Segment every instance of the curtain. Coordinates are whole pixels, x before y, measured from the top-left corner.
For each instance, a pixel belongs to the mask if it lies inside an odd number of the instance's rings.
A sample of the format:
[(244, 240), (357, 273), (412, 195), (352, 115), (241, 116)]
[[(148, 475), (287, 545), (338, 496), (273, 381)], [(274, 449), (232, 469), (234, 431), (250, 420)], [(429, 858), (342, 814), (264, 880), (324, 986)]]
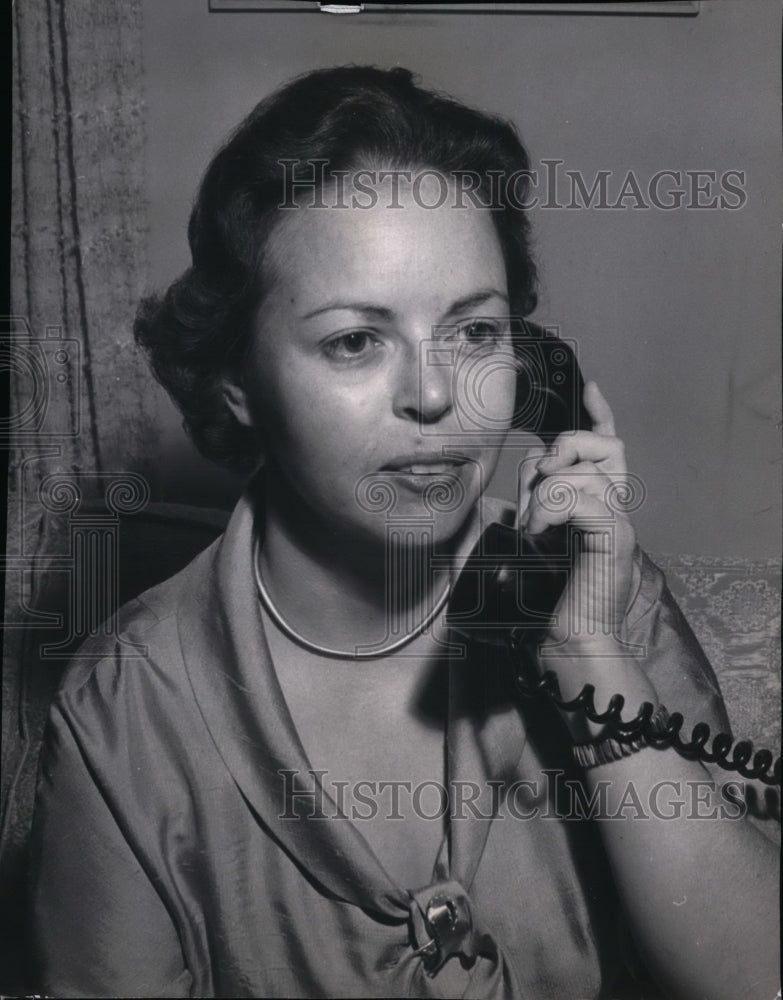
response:
[[(141, 0), (17, 0), (13, 8), (12, 316), (5, 321), (1, 348), (10, 379), (11, 407), (1, 435), (10, 455), (7, 535), (0, 862), (1, 935), (8, 951), (5, 966), (14, 981), (0, 984), (1, 992), (16, 992), (24, 976), (19, 960), (26, 841), (32, 808), (39, 745), (46, 712), (71, 648), (63, 639), (89, 633), (101, 608), (92, 608), (77, 621), (74, 608), (51, 596), (77, 593), (83, 542), (94, 559), (105, 559), (118, 509), (139, 509), (147, 495), (146, 478), (155, 448), (152, 415), (144, 409), (149, 380), (131, 339), (133, 315), (145, 283), (144, 126)], [(116, 560), (104, 565), (106, 593), (116, 585)]]

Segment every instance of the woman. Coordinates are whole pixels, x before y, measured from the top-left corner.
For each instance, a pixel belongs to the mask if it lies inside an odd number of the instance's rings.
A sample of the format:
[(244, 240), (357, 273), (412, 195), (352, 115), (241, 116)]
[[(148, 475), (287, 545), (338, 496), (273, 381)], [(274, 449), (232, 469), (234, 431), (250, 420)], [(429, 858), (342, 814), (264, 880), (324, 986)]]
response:
[[(34, 917), (46, 991), (58, 995), (615, 997), (628, 970), (650, 972), (669, 996), (772, 997), (775, 991), (773, 850), (696, 763), (668, 750), (610, 740), (603, 728), (540, 697), (519, 705), (510, 655), (446, 627), (446, 606), (462, 566), (485, 526), (515, 514), (484, 494), (502, 448), (520, 443), (510, 428), (521, 423), (515, 321), (535, 306), (535, 281), (523, 195), (528, 159), (511, 126), (418, 88), (407, 71), (349, 67), (307, 74), (257, 106), (210, 163), (190, 222), (193, 265), (166, 293), (140, 310), (136, 332), (204, 455), (254, 474), (223, 538), (174, 578), (124, 608), (121, 627), (148, 655), (128, 661), (98, 643), (72, 667), (52, 710), (36, 815)], [(590, 382), (583, 399), (593, 429), (563, 434), (522, 462), (519, 530), (532, 539), (567, 519), (577, 552), (555, 619), (527, 666), (554, 669), (566, 699), (591, 682), (599, 708), (620, 691), (631, 710), (648, 701), (663, 725), (662, 703), (725, 730), (725, 717), (715, 679), (654, 568), (637, 548), (631, 524), (608, 501), (628, 480), (608, 403)], [(711, 820), (649, 806), (662, 785), (698, 788)], [(589, 799), (597, 801), (601, 823), (574, 814)]]

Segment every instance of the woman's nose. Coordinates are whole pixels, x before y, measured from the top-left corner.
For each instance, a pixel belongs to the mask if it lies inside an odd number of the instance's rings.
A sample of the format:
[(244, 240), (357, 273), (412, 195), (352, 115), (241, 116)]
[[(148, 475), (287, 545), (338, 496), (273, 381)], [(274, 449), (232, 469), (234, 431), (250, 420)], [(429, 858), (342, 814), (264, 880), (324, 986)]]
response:
[(426, 350), (419, 355), (406, 361), (399, 374), (394, 401), (394, 411), (396, 415), (425, 424), (437, 423), (449, 414), (453, 408), (453, 387), (452, 382), (453, 370), (450, 365), (429, 363)]

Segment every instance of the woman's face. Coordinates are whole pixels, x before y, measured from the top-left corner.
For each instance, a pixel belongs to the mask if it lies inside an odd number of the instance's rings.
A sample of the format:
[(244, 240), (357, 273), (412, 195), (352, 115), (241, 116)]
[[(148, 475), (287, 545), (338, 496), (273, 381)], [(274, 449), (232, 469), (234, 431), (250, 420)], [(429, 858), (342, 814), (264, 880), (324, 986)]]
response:
[[(259, 429), (270, 475), (277, 478), (276, 492), (301, 504), (330, 531), (361, 541), (384, 540), (387, 520), (432, 522), (436, 542), (446, 541), (460, 528), (492, 475), (514, 409), (515, 379), (507, 324), (508, 308), (506, 273), (500, 245), (490, 214), (476, 206), (425, 208), (403, 189), (396, 209), (380, 203), (372, 209), (306, 207), (287, 211), (270, 238), (267, 257), (275, 278), (256, 318), (254, 337), (238, 387), (228, 387), (228, 398), (239, 420)], [(372, 503), (379, 483), (393, 503)], [(432, 204), (437, 200), (423, 186), (419, 202)]]

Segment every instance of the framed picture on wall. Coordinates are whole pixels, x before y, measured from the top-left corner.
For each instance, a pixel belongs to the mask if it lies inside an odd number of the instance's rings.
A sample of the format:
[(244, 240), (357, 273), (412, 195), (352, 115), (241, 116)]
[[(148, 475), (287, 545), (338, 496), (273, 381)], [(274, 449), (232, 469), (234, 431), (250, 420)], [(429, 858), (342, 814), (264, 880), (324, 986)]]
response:
[(775, 995), (780, 762), (780, 240), (780, 8), (773, 0), (570, 4), (324, 4), (251, 0), (135, 0), (114, 6), (80, 3), (14, 6), (12, 298), (1, 345), (13, 392), (2, 440), (9, 458), (0, 865), (6, 991), (9, 995), (646, 997)]

